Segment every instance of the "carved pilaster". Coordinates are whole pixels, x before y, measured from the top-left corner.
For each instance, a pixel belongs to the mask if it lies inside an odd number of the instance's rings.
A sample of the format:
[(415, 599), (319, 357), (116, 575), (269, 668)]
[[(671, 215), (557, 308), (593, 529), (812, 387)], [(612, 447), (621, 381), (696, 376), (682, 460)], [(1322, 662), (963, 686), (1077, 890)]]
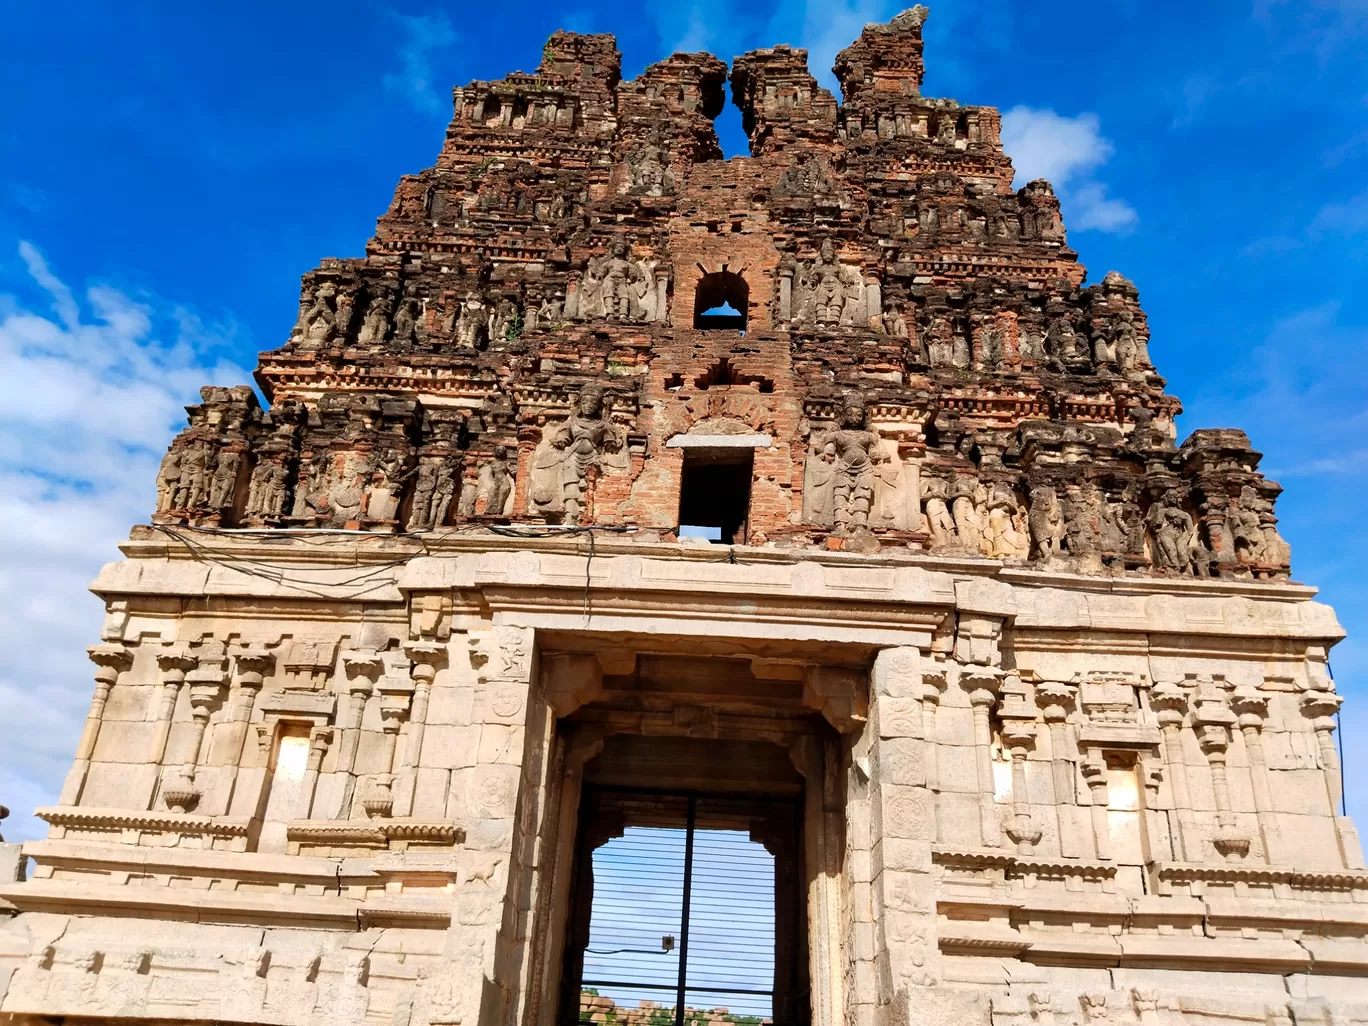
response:
[(1016, 673), (1007, 673), (1001, 691), (1002, 703), (999, 713), (1002, 737), (1011, 759), (1013, 815), (1006, 828), (1007, 835), (1016, 844), (1019, 854), (1030, 854), (1042, 836), (1041, 828), (1031, 820), (1027, 787), (1026, 758), (1036, 745), (1035, 712), (1028, 701), (1028, 689)]
[(96, 686), (78, 747), (74, 764), (65, 781), (59, 804), (74, 805), (79, 803), (98, 738), (108, 697), (121, 672), (125, 671), (132, 665), (132, 655), (123, 644), (105, 643), (87, 648), (88, 656), (96, 666), (95, 678)]
[(1156, 685), (1150, 692), (1150, 705), (1157, 717), (1163, 739), (1164, 755), (1172, 792), (1174, 807), (1171, 811), (1170, 832), (1173, 841), (1175, 857), (1182, 861), (1201, 861), (1200, 847), (1191, 820), (1193, 806), (1190, 795), (1182, 744), (1182, 728), (1188, 707), (1188, 693), (1180, 684), (1167, 680)]
[(990, 716), (997, 699), (997, 692), (1000, 682), (997, 672), (981, 667), (971, 667), (962, 672), (960, 682), (967, 692), (972, 709), (980, 810), (981, 840), (986, 847), (997, 847), (1001, 846), (1000, 827), (995, 806), (991, 748), (992, 740)]
[(1334, 740), (1335, 716), (1343, 700), (1339, 695), (1327, 690), (1314, 690), (1302, 695), (1301, 706), (1303, 714), (1311, 719), (1316, 738), (1331, 814), (1335, 819), (1337, 839), (1340, 846), (1343, 864), (1349, 868), (1358, 868), (1363, 864), (1360, 848), (1352, 827), (1340, 813), (1342, 798), (1341, 770)]
[(397, 797), (398, 815), (406, 816), (411, 814), (417, 769), (421, 756), (431, 690), (438, 671), (447, 658), (447, 646), (432, 641), (417, 641), (404, 644), (404, 652), (412, 662), (410, 674), (414, 689), (405, 742)]
[(1036, 703), (1040, 708), (1050, 734), (1053, 798), (1057, 819), (1060, 854), (1065, 857), (1079, 857), (1078, 831), (1075, 818), (1076, 802), (1073, 763), (1064, 756), (1069, 749), (1067, 719), (1070, 709), (1076, 706), (1076, 692), (1074, 687), (1061, 682), (1046, 681), (1036, 686)]
[(1273, 804), (1262, 737), (1262, 732), (1268, 713), (1268, 697), (1250, 686), (1236, 689), (1231, 698), (1231, 707), (1236, 716), (1247, 754), (1253, 796), (1266, 862), (1272, 864), (1280, 861), (1281, 839), (1278, 832), (1276, 815)]
[(1221, 856), (1232, 861), (1246, 857), (1251, 841), (1237, 829), (1231, 803), (1227, 771), (1227, 761), (1230, 732), (1236, 721), (1220, 686), (1215, 680), (1208, 678), (1199, 681), (1193, 719), (1200, 747), (1210, 766), (1216, 810), (1217, 827), (1212, 837), (1212, 845)]

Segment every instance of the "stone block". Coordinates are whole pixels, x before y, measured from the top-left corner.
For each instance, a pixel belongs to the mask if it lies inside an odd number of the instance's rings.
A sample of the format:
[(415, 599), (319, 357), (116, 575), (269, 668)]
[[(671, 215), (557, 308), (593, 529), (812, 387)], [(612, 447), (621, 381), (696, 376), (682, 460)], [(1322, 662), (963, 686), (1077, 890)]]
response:
[(433, 685), (426, 722), (430, 725), (449, 725), (458, 726), (467, 725), (473, 722), (475, 690), (473, 686), (459, 685)]
[(477, 726), (453, 726), (429, 724), (424, 731), (423, 748), (419, 762), (420, 766), (450, 770), (471, 766), (476, 763), (479, 753), (481, 728)]

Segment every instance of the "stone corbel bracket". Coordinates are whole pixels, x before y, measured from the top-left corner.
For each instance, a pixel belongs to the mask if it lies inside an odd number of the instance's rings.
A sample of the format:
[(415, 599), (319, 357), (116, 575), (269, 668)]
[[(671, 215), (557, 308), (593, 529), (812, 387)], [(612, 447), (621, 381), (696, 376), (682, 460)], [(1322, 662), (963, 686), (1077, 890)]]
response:
[(119, 834), (119, 843), (136, 845), (144, 842), (144, 835), (154, 835), (159, 844), (168, 840), (178, 845), (183, 838), (200, 838), (205, 848), (216, 847), (245, 852), (250, 823), (248, 819), (178, 813), (104, 808), (57, 806), (36, 809), (35, 814), (51, 826), (50, 839), (64, 839), (75, 833), (83, 840), (99, 840), (105, 835)]

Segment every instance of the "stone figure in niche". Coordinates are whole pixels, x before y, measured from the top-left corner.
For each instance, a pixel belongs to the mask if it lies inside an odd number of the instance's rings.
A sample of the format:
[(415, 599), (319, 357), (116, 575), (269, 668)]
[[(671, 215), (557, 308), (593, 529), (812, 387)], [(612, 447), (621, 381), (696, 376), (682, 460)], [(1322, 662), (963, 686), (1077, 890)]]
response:
[(1126, 486), (1117, 502), (1108, 502), (1103, 509), (1104, 550), (1129, 555), (1143, 555), (1145, 527), (1143, 517), (1136, 498), (1136, 486), (1132, 483)]
[(928, 530), (931, 535), (933, 548), (944, 548), (955, 543), (957, 538), (955, 522), (949, 509), (950, 489), (948, 482), (941, 478), (930, 476), (923, 479), (921, 485), (921, 497)]
[(841, 264), (837, 259), (835, 248), (830, 240), (824, 240), (815, 260), (801, 266), (795, 278), (794, 322), (833, 326), (841, 325), (848, 326), (863, 325), (866, 320), (864, 305), (865, 297), (865, 285), (863, 277), (856, 268)]
[(609, 244), (606, 255), (590, 261), (578, 298), (578, 316), (584, 320), (606, 319), (612, 321), (657, 321), (654, 273), (655, 262), (635, 260), (629, 245), (623, 237), (617, 236)]
[(797, 164), (787, 168), (780, 174), (773, 191), (776, 197), (812, 197), (827, 196), (834, 192), (835, 188), (831, 178), (829, 165), (825, 158), (815, 155), (799, 155)]
[(891, 302), (885, 303), (885, 307), (881, 317), (881, 325), (883, 333), (896, 338), (909, 338), (909, 331), (906, 321), (902, 315)]
[(219, 454), (210, 483), (209, 493), (209, 506), (213, 509), (222, 509), (232, 505), (236, 489), (238, 476), (242, 460), (241, 454), (231, 450), (223, 450)]
[(1028, 520), (1031, 537), (1041, 558), (1050, 561), (1059, 557), (1066, 532), (1062, 506), (1054, 488), (1049, 486), (1039, 486), (1031, 490)]
[(156, 479), (157, 493), (156, 512), (165, 512), (174, 508), (180, 486), (181, 473), (181, 450), (173, 447), (169, 449), (162, 459)]
[(315, 453), (310, 461), (306, 478), (305, 470), (301, 466), (295, 492), (291, 516), (297, 518), (305, 518), (313, 515), (317, 508), (318, 501), (323, 497), (330, 473), (330, 455), (326, 452)]
[(492, 341), (501, 341), (510, 340), (517, 337), (521, 316), (517, 306), (508, 297), (504, 297), (499, 300), (489, 318), (489, 336)]
[(834, 522), (834, 493), (836, 476), (837, 449), (834, 441), (816, 441), (809, 452), (805, 465), (803, 502), (805, 521), (824, 526), (831, 526)]
[(604, 454), (622, 449), (622, 441), (608, 417), (604, 404), (604, 389), (591, 383), (582, 389), (567, 420), (547, 432), (534, 455), (531, 473), (531, 496), (533, 508), (540, 513), (562, 512), (565, 524), (580, 524), (591, 473), (604, 464)]
[[(876, 433), (866, 430), (866, 412), (861, 396), (852, 392), (843, 397), (838, 417), (838, 426), (813, 439), (813, 448), (818, 454), (829, 444), (834, 445), (836, 452), (831, 490), (832, 524), (841, 535), (868, 530), (869, 515), (873, 499), (875, 475), (871, 449), (880, 441)], [(815, 511), (810, 505), (805, 511), (805, 521), (816, 522), (807, 514)], [(805, 467), (805, 506), (809, 491)], [(820, 507), (826, 502), (814, 494), (813, 498)]]
[(393, 338), (396, 342), (411, 343), (416, 342), (418, 307), (416, 300), (404, 298), (399, 303), (393, 321)]
[(460, 346), (477, 349), (482, 348), (488, 337), (489, 317), (483, 300), (476, 292), (469, 292), (460, 306), (454, 327), (455, 341)]
[(374, 296), (368, 305), (357, 341), (364, 343), (374, 343), (383, 342), (388, 335), (393, 304), (392, 298), (387, 292), (381, 291)]
[(1011, 488), (1005, 484), (998, 483), (993, 485), (989, 495), (986, 520), (983, 535), (983, 552), (992, 558), (1011, 559), (1025, 559), (1029, 554), (1029, 537), (1021, 521), (1022, 515), (1015, 496)]
[(1245, 486), (1233, 507), (1229, 520), (1237, 557), (1240, 562), (1268, 562), (1265, 546), (1265, 537), (1260, 513), (1261, 501), (1253, 487)]
[(361, 515), (367, 520), (387, 522), (396, 520), (402, 492), (404, 454), (396, 450), (388, 450), (377, 459), (368, 460), (363, 474), (366, 480), (362, 498)]
[(1052, 321), (1046, 335), (1046, 351), (1051, 369), (1062, 371), (1079, 362), (1078, 337), (1072, 325), (1067, 317), (1059, 316)]
[(984, 369), (991, 370), (998, 369), (1002, 364), (1004, 353), (1004, 333), (999, 325), (990, 321), (981, 326), (978, 339), (978, 362)]
[(281, 514), (284, 509), (288, 476), (287, 466), (281, 461), (268, 459), (260, 462), (254, 468), (250, 482), (245, 512), (248, 516), (272, 517)]
[(1111, 368), (1117, 364), (1117, 351), (1115, 339), (1105, 330), (1099, 330), (1093, 341), (1093, 360), (1095, 365), (1100, 368)]
[(406, 528), (410, 531), (426, 530), (444, 525), (455, 493), (455, 471), (450, 460), (443, 457), (422, 459), (416, 471), (413, 499)]
[(1045, 358), (1045, 338), (1035, 330), (1026, 330), (1021, 333), (1020, 340), (1020, 356), (1023, 361), (1039, 361)]
[(953, 365), (955, 355), (955, 342), (953, 329), (947, 318), (935, 318), (929, 327), (927, 344), (929, 365), (933, 367), (944, 367)]
[(970, 367), (972, 362), (971, 342), (963, 326), (955, 323), (952, 328), (951, 350), (950, 365), (958, 369), (965, 369)]
[(548, 296), (543, 299), (538, 311), (538, 323), (544, 326), (549, 326), (560, 322), (563, 316), (563, 302), (558, 296)]
[(1097, 486), (1089, 482), (1071, 490), (1065, 506), (1065, 525), (1068, 551), (1071, 556), (1094, 561), (1100, 556), (1103, 550), (1104, 533), (1103, 528), (1103, 508), (1105, 504)]
[(210, 447), (207, 442), (197, 441), (183, 449), (180, 461), (180, 474), (172, 505), (172, 509), (196, 509), (204, 506), (208, 498), (211, 477), (209, 468), (212, 458)]
[(951, 514), (959, 543), (966, 548), (973, 550), (980, 550), (983, 544), (982, 529), (982, 522), (979, 514), (980, 486), (974, 478), (967, 475), (956, 475), (952, 483), (950, 492), (951, 506)]
[[(1209, 557), (1193, 561), (1194, 545), (1200, 546), (1192, 518), (1187, 512), (1162, 500), (1154, 503), (1146, 515), (1146, 523), (1153, 537), (1153, 553), (1156, 564), (1162, 569), (1183, 574), (1193, 573), (1196, 567), (1204, 563), (1209, 567)], [(1200, 576), (1207, 575), (1199, 571)]]
[(304, 338), (313, 343), (324, 343), (332, 338), (335, 328), (335, 305), (336, 289), (327, 283), (314, 288), (310, 305), (306, 307), (299, 320), (299, 328)]
[(628, 193), (632, 195), (659, 196), (673, 193), (675, 189), (674, 173), (669, 164), (668, 156), (657, 144), (659, 139), (651, 139), (634, 147), (629, 151), (626, 162)]
[(461, 512), (466, 515), (479, 514), (490, 516), (507, 516), (511, 514), (514, 495), (515, 478), (509, 466), (509, 452), (507, 446), (499, 445), (494, 448), (492, 459), (480, 468), (474, 489), (462, 494)]
[(870, 522), (875, 526), (904, 530), (910, 528), (906, 497), (906, 471), (897, 453), (896, 443), (891, 440), (882, 440), (871, 448), (870, 453), (874, 471), (873, 494)]

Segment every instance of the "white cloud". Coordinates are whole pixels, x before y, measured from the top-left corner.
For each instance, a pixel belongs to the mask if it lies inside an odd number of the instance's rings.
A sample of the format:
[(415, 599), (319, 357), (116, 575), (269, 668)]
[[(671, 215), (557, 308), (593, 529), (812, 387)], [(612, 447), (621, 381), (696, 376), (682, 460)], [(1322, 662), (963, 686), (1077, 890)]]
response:
[(1368, 188), (1346, 201), (1326, 204), (1317, 214), (1310, 225), (1311, 235), (1330, 234), (1353, 235), (1368, 231)]
[(437, 112), (444, 108), (446, 83), (433, 81), (432, 52), (451, 46), (460, 39), (443, 12), (425, 15), (407, 15), (391, 12), (401, 26), (405, 39), (398, 52), (402, 68), (400, 72), (386, 74), (383, 78), (384, 87), (406, 95), (418, 110), (425, 113)]
[(103, 609), (85, 590), (102, 563), (119, 558), (116, 544), (134, 523), (145, 522), (154, 501), (154, 478), (161, 454), (172, 435), (184, 425), (184, 405), (195, 400), (200, 384), (246, 381), (243, 370), (213, 357), (232, 329), (208, 328), (186, 310), (139, 302), (108, 286), (94, 285), (80, 299), (51, 271), (36, 247), (24, 242), (19, 249), (31, 280), (17, 285), (38, 287), (42, 305), (0, 293), (0, 521), (5, 524), (6, 542), (0, 549), (0, 592), (12, 598), (0, 623), (0, 723), (5, 725), (0, 754), (0, 800), (14, 813), (4, 833), (11, 840), (42, 836), (42, 826), (27, 815), (35, 805), (54, 800), (73, 753), (94, 684), (84, 649), (98, 640)]
[[(808, 68), (821, 85), (829, 89), (839, 98), (839, 86), (831, 70), (838, 52), (858, 39), (866, 24), (887, 21), (907, 4), (900, 5), (882, 0), (806, 0), (795, 6), (801, 10), (801, 35), (796, 44), (809, 50)], [(781, 5), (770, 30), (777, 32), (784, 26), (792, 24), (799, 12)]]
[(1074, 229), (1122, 232), (1134, 227), (1139, 215), (1125, 200), (1107, 196), (1107, 187), (1093, 175), (1115, 153), (1114, 146), (1102, 134), (1097, 116), (1088, 112), (1069, 118), (1052, 111), (1019, 106), (1003, 113), (1002, 136), (1003, 144), (1017, 171), (1014, 183), (1019, 186), (1038, 177), (1049, 180), (1059, 195), (1067, 226)]

